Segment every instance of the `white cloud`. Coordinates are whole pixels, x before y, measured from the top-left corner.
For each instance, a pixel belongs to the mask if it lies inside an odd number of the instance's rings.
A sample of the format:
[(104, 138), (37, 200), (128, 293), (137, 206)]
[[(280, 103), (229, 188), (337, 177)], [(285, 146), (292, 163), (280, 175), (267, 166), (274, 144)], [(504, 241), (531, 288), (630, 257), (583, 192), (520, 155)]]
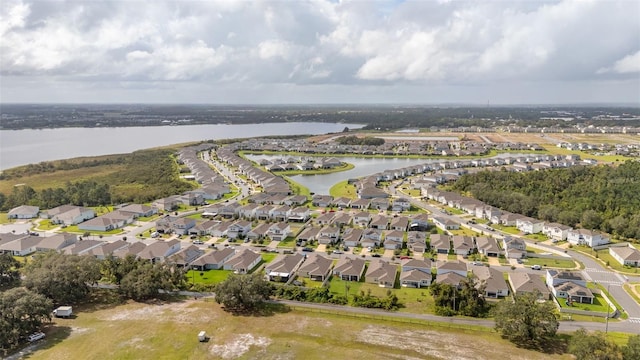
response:
[[(182, 82), (181, 89), (192, 84), (194, 89), (239, 83), (251, 88), (288, 85), (322, 87), (341, 85), (356, 88), (387, 87), (458, 86), (496, 88), (518, 83), (555, 84), (609, 80), (639, 82), (640, 1), (579, 1), (575, 0), (507, 2), (447, 1), (348, 1), (312, 0), (289, 2), (267, 0), (251, 1), (236, 0), (192, 1), (135, 1), (135, 12), (131, 2), (118, 1), (96, 2), (64, 2), (7, 0), (0, 2), (0, 79), (8, 76), (34, 79), (40, 76), (66, 84), (78, 81), (105, 82), (94, 86), (110, 86), (119, 83), (140, 83), (127, 89), (157, 86), (157, 82)], [(11, 88), (2, 83), (3, 95)]]
[(636, 73), (640, 72), (640, 50), (634, 54), (628, 55), (617, 61), (610, 67), (602, 68), (597, 71), (598, 74), (613, 73), (623, 74), (632, 73)]
[(289, 43), (279, 40), (266, 40), (268, 41), (261, 42), (258, 46), (258, 56), (262, 59), (268, 59), (278, 57), (285, 59), (289, 56), (291, 47)]

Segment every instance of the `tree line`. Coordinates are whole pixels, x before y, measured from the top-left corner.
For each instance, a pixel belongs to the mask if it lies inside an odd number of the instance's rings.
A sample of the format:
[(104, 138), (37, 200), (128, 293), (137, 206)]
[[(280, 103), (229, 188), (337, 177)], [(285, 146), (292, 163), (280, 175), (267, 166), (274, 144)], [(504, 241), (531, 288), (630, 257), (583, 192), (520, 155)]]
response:
[(343, 136), (345, 137), (340, 137), (335, 140), (338, 144), (343, 145), (362, 145), (379, 146), (384, 144), (385, 140), (381, 138), (378, 138), (370, 136), (363, 137), (351, 136)]
[[(184, 180), (179, 177), (179, 168), (174, 158), (172, 150), (147, 150), (134, 152), (128, 156), (118, 157), (123, 161), (117, 166), (117, 170), (106, 174), (98, 174), (86, 180), (65, 183), (64, 187), (50, 188), (45, 188), (39, 191), (28, 185), (14, 186), (10, 194), (0, 193), (0, 211), (6, 211), (19, 205), (32, 205), (47, 209), (66, 204), (71, 204), (79, 206), (100, 206), (128, 202), (144, 203), (193, 189), (195, 184)], [(10, 170), (8, 176), (20, 178)]]
[(464, 175), (452, 186), (453, 190), (468, 194), (490, 205), (512, 212), (551, 222), (557, 222), (573, 227), (579, 226), (588, 229), (600, 230), (625, 238), (640, 239), (640, 215), (637, 211), (640, 207), (640, 163), (630, 161), (616, 166), (576, 166), (568, 168), (526, 172), (486, 171)]

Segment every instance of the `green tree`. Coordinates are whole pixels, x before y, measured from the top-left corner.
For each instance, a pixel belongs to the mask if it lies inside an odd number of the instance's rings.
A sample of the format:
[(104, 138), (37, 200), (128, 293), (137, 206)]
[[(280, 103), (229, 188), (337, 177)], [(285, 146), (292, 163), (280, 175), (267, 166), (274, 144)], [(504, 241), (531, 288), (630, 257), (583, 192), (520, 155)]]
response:
[(21, 264), (9, 253), (0, 254), (0, 289), (1, 289), (17, 285), (20, 280), (20, 276), (19, 269)]
[[(173, 291), (183, 284), (184, 280), (184, 272), (169, 265), (164, 263), (153, 263), (144, 261), (124, 275), (120, 283), (119, 291), (123, 295), (134, 300), (140, 301), (159, 297), (159, 290)], [(175, 284), (180, 280), (180, 275), (174, 277), (174, 273), (182, 275), (182, 283)]]
[(627, 344), (622, 350), (624, 360), (635, 360), (640, 359), (640, 335), (636, 335), (629, 337)]
[(53, 251), (42, 254), (38, 254), (25, 268), (25, 278), (23, 283), (29, 289), (45, 296), (53, 300), (54, 304), (73, 304), (86, 298), (90, 291), (90, 286), (96, 283), (102, 276), (99, 261), (93, 257), (61, 254)]
[(4, 350), (5, 355), (7, 350), (19, 344), (20, 340), (26, 336), (38, 330), (45, 321), (50, 321), (53, 307), (51, 300), (40, 294), (35, 293), (24, 288), (20, 287), (7, 290), (0, 293), (0, 349)]
[(557, 331), (559, 324), (555, 307), (551, 302), (538, 302), (539, 292), (535, 292), (517, 296), (514, 301), (505, 301), (501, 302), (496, 306), (495, 313), (495, 328), (500, 332), (502, 336), (508, 339), (512, 342), (521, 346), (535, 348), (543, 348), (546, 341), (554, 337)]
[(606, 339), (603, 333), (599, 332), (590, 334), (584, 329), (578, 329), (572, 336), (568, 346), (568, 352), (576, 356), (576, 360), (622, 360), (623, 358), (622, 353), (616, 344)]
[(225, 310), (232, 312), (252, 312), (261, 309), (274, 291), (272, 285), (268, 282), (258, 273), (248, 275), (232, 274), (224, 281), (217, 285), (215, 289), (216, 297), (216, 302), (224, 305)]
[(600, 226), (602, 222), (602, 217), (599, 213), (594, 210), (589, 209), (585, 211), (582, 215), (581, 220), (581, 225), (583, 228), (590, 229), (598, 229)]

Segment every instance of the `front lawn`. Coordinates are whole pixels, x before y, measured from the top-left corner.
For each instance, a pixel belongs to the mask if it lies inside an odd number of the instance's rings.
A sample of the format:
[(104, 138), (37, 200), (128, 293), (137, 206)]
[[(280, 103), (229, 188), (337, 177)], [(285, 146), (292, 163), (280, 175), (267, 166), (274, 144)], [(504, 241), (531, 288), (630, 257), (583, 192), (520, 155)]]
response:
[(587, 311), (607, 313), (608, 310), (612, 310), (608, 304), (600, 294), (594, 294), (593, 304), (587, 304), (575, 302), (570, 306), (566, 304), (566, 299), (560, 298), (559, 297), (558, 302), (562, 308), (566, 308)]
[(90, 237), (102, 235), (112, 235), (119, 234), (123, 232), (123, 230), (119, 228), (108, 231), (90, 231), (82, 230), (78, 228), (78, 225), (71, 225), (64, 229), (65, 232), (83, 234), (87, 232), (90, 234)]
[(263, 252), (265, 253), (261, 253), (262, 261), (263, 259), (264, 263), (269, 263), (275, 259), (278, 255), (277, 253), (269, 253)]
[(295, 247), (296, 243), (296, 238), (291, 236), (288, 236), (288, 237), (278, 243), (277, 247), (280, 248), (291, 248)]
[(568, 259), (554, 259), (538, 258), (532, 257), (526, 259), (523, 261), (526, 266), (539, 265), (544, 267), (559, 268), (567, 268), (567, 269), (576, 267), (575, 261)]
[(226, 280), (229, 275), (234, 272), (231, 270), (204, 270), (206, 271), (189, 270), (186, 275), (187, 283), (206, 284), (216, 284)]
[(514, 226), (505, 226), (497, 224), (493, 224), (492, 227), (498, 230), (509, 234), (516, 235), (520, 234), (520, 231)]
[(354, 185), (350, 184), (346, 180), (336, 184), (329, 189), (329, 194), (335, 198), (344, 197), (348, 198), (353, 199), (357, 198), (356, 189)]
[(53, 229), (62, 226), (58, 224), (54, 224), (49, 220), (46, 219), (44, 220), (39, 221), (35, 227), (35, 229), (45, 231)]
[(530, 239), (536, 241), (544, 241), (548, 240), (548, 237), (545, 235), (541, 233), (536, 233), (538, 234), (529, 234), (525, 235), (525, 238)]

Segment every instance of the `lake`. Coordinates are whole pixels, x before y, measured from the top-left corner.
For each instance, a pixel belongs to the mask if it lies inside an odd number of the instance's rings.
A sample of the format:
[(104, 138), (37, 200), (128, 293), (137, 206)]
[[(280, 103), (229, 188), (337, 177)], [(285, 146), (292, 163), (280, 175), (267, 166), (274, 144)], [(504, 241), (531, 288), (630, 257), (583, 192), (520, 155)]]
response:
[[(293, 180), (302, 185), (310, 189), (310, 191), (319, 194), (329, 194), (329, 189), (337, 183), (352, 178), (357, 178), (392, 169), (397, 169), (405, 167), (439, 161), (439, 159), (392, 158), (371, 158), (349, 157), (338, 157), (340, 161), (346, 162), (354, 165), (354, 168), (346, 171), (325, 174), (309, 175), (300, 175), (288, 176)], [(244, 156), (251, 160), (258, 161), (261, 159), (272, 159), (277, 157), (270, 155), (254, 155), (248, 154)]]
[(197, 141), (284, 135), (315, 135), (342, 131), (346, 127), (353, 129), (360, 129), (363, 125), (339, 123), (293, 123), (273, 123), (230, 125), (193, 125), (107, 128), (73, 128), (9, 130), (0, 130), (0, 170), (33, 163), (87, 156), (94, 156), (125, 153), (129, 153), (137, 150)]

